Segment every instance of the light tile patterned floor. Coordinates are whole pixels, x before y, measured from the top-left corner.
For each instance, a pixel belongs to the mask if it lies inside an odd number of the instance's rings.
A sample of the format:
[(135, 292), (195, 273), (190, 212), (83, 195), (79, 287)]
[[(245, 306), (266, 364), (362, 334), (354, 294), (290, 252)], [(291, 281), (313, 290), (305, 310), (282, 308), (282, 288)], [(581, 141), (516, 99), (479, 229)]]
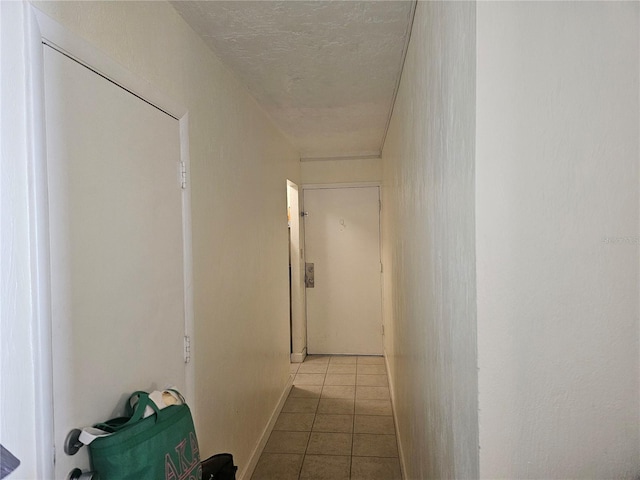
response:
[(291, 364), (292, 372), (295, 376), (294, 385), (256, 467), (251, 480), (401, 480), (400, 467), (386, 371), (383, 358), (372, 356), (308, 356), (303, 364)]

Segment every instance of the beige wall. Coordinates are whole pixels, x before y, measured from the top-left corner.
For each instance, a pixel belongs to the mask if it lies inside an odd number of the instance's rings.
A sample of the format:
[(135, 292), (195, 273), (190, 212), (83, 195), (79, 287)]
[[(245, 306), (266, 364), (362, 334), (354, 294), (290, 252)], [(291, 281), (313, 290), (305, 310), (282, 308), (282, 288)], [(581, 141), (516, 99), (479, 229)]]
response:
[(635, 2), (479, 2), (477, 16), (477, 136), (476, 187), (480, 452), (480, 472), (482, 478), (637, 478), (640, 473), (640, 432), (638, 234), (639, 113), (639, 60), (640, 4)]
[(203, 457), (221, 451), (233, 452), (242, 472), (289, 379), (288, 247), (286, 211), (286, 179), (300, 183), (299, 156), (231, 73), (225, 68), (167, 2), (43, 2), (36, 5), (63, 25), (188, 109), (189, 117), (193, 230), (195, 336), (194, 340), (195, 398), (189, 399), (197, 410), (196, 425)]
[(478, 478), (477, 380), (476, 361), (474, 182), (475, 90), (475, 4), (463, 2), (419, 2), (401, 83), (383, 154), (383, 235), (385, 348), (388, 359), (405, 478)]
[(378, 158), (371, 159), (357, 159), (301, 161), (301, 180), (303, 184), (323, 184), (346, 183), (371, 182), (380, 182), (382, 178), (382, 160)]

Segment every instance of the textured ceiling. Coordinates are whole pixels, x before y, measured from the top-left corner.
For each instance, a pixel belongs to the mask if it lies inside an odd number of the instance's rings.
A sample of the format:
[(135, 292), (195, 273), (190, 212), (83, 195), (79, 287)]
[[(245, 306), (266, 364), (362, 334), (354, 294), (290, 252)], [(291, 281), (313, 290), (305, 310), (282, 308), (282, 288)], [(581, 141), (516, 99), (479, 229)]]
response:
[(281, 129), (299, 149), (302, 158), (322, 158), (379, 155), (381, 150), (402, 66), (414, 8), (414, 1), (275, 1), (176, 1), (171, 4), (222, 60), (240, 79)]

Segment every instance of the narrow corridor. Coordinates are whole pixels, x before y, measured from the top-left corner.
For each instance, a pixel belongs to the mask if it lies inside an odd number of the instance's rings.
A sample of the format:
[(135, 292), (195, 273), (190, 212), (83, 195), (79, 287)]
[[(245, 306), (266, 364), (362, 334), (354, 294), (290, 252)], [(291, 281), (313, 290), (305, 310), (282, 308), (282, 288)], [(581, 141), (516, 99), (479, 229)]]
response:
[(401, 480), (396, 438), (386, 370), (383, 357), (367, 356), (308, 356), (303, 364), (291, 364), (295, 377), (292, 389), (256, 467), (252, 480), (325, 480)]

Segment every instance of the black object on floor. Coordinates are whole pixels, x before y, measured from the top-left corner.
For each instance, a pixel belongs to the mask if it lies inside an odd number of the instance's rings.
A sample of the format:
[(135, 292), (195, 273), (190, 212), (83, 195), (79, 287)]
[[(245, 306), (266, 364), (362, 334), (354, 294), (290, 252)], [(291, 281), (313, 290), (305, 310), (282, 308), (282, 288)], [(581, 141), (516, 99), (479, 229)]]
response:
[(202, 480), (235, 480), (238, 467), (234, 465), (232, 454), (226, 453), (220, 453), (222, 454), (217, 454), (201, 462), (202, 466)]

